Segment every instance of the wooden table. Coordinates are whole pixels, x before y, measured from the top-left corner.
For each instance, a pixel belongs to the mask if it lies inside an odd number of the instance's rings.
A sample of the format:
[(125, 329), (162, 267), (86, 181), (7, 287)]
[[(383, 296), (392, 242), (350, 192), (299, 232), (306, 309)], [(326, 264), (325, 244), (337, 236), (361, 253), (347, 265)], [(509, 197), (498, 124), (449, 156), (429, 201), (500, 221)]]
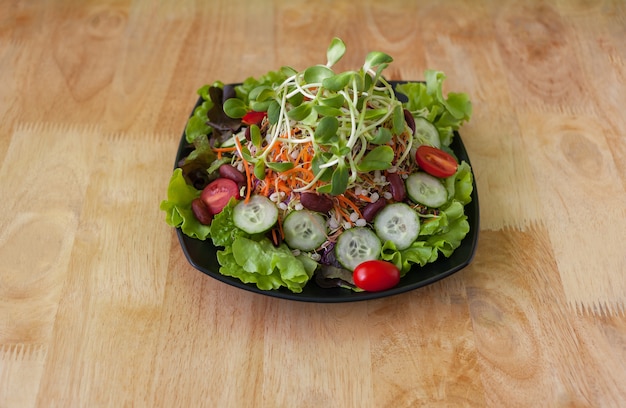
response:
[[(617, 407), (626, 405), (626, 7), (622, 1), (430, 1), (242, 1), (2, 1), (0, 12), (0, 407), (293, 407), (538, 406)], [(396, 59), (386, 72), (388, 79), (422, 79), (425, 68), (444, 70), (447, 90), (470, 94), (475, 115), (460, 131), (472, 160), (480, 197), (481, 231), (476, 255), (470, 267), (430, 286), (391, 298), (344, 304), (301, 303), (261, 296), (226, 285), (195, 270), (185, 259), (173, 229), (166, 225), (158, 204), (164, 199), (178, 142), (199, 87), (215, 80), (234, 82), (288, 65), (298, 68), (325, 62), (326, 47), (333, 36), (341, 37), (349, 48), (339, 68), (358, 68), (368, 50), (383, 50)]]

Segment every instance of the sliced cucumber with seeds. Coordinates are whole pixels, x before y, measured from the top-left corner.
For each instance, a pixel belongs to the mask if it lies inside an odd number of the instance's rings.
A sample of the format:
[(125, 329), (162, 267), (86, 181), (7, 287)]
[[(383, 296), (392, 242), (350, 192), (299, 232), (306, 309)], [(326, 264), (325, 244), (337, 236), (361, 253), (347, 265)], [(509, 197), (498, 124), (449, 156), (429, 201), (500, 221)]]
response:
[(430, 207), (439, 207), (447, 202), (448, 198), (448, 193), (446, 188), (440, 179), (423, 172), (417, 172), (410, 175), (406, 180), (406, 192), (410, 199), (417, 203)]
[(441, 143), (438, 131), (436, 127), (430, 122), (424, 118), (418, 117), (414, 119), (415, 121), (415, 128), (414, 137), (417, 141), (418, 145), (425, 144), (435, 147), (439, 148), (441, 147)]
[(327, 239), (326, 219), (319, 213), (307, 210), (298, 210), (290, 212), (283, 222), (284, 239), (288, 246), (293, 249), (297, 249), (305, 251), (311, 251), (316, 249), (322, 245)]
[(253, 195), (248, 202), (242, 201), (237, 204), (233, 210), (233, 221), (236, 226), (247, 233), (254, 234), (264, 232), (272, 228), (276, 223), (278, 219), (278, 210), (275, 204), (265, 196), (259, 195)]
[(374, 260), (379, 258), (382, 246), (380, 240), (372, 230), (365, 227), (356, 227), (344, 231), (338, 238), (335, 247), (335, 255), (338, 262), (343, 266), (351, 271), (362, 262), (370, 260)]
[(402, 203), (394, 203), (386, 206), (379, 212), (374, 220), (374, 227), (378, 236), (383, 242), (388, 241), (393, 242), (398, 250), (402, 250), (408, 248), (417, 239), (420, 229), (419, 217), (416, 211), (406, 204)]

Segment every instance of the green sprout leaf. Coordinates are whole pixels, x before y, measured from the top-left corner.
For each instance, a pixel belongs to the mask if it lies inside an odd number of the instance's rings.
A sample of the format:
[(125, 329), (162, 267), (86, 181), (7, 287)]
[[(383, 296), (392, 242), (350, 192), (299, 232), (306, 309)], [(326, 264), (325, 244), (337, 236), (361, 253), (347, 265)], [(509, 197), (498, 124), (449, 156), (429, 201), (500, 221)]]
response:
[(258, 100), (256, 101), (262, 102), (270, 98), (275, 96), (275, 91), (269, 86), (266, 85), (257, 87), (250, 91), (249, 95), (249, 99), (254, 100)]
[(247, 107), (244, 101), (240, 99), (236, 98), (230, 98), (224, 102), (223, 107), (224, 113), (232, 118), (242, 118), (248, 111)]
[(320, 104), (326, 106), (336, 108), (340, 108), (344, 105), (345, 101), (344, 95), (338, 94), (326, 98), (322, 98), (319, 100)]
[(375, 148), (368, 153), (357, 166), (359, 171), (366, 172), (377, 170), (385, 170), (391, 168), (391, 163), (394, 157), (394, 153), (392, 148), (387, 145), (382, 145)]
[[(251, 162), (253, 159), (251, 154), (250, 151), (247, 146), (242, 146), (241, 150), (242, 158), (246, 161)], [(236, 135), (232, 137), (237, 137)]]
[(255, 163), (254, 168), (254, 176), (260, 180), (264, 180), (265, 178), (265, 163), (263, 160), (259, 160)]
[(327, 89), (331, 91), (338, 91), (343, 89), (349, 84), (356, 73), (353, 71), (342, 72), (342, 73), (325, 78), (322, 82), (322, 86)]
[(330, 194), (332, 190), (332, 185), (330, 184), (326, 184), (321, 186), (320, 186), (316, 189), (319, 193), (324, 194)]
[(280, 116), (281, 109), (280, 104), (276, 101), (274, 100), (269, 106), (267, 110), (268, 114), (268, 118), (269, 122), (273, 125), (277, 124)]
[(294, 167), (294, 163), (290, 162), (269, 162), (265, 163), (268, 168), (277, 172), (283, 172), (291, 169)]
[(379, 127), (375, 135), (374, 136), (370, 141), (370, 143), (380, 145), (388, 143), (391, 139), (392, 135), (391, 131), (387, 128), (383, 127)]
[(314, 105), (313, 108), (319, 115), (326, 116), (334, 117), (341, 116), (344, 112), (340, 109), (328, 106), (322, 105)]
[(365, 62), (362, 69), (366, 72), (371, 68), (379, 65), (383, 65), (385, 66), (393, 61), (393, 58), (387, 54), (378, 51), (374, 51), (369, 53), (366, 57)]
[(297, 74), (297, 70), (296, 70), (293, 68), (288, 66), (284, 66), (280, 68), (280, 73), (282, 73), (285, 77), (289, 77), (293, 76)]
[(339, 127), (339, 122), (337, 118), (333, 116), (326, 116), (321, 119), (314, 133), (314, 138), (316, 142), (323, 144), (328, 142), (335, 138), (337, 131)]
[[(310, 115), (312, 111), (312, 104), (309, 102), (305, 102), (297, 107), (287, 112), (287, 116), (291, 119), (297, 121), (302, 121)], [(269, 111), (268, 114), (269, 116)]]
[(394, 134), (398, 135), (403, 133), (406, 125), (402, 106), (398, 104), (395, 107), (393, 111), (393, 130)]
[(271, 100), (267, 100), (262, 102), (255, 101), (251, 101), (250, 103), (250, 107), (253, 111), (260, 112), (266, 112), (273, 101)]
[(305, 82), (309, 84), (320, 83), (327, 78), (331, 77), (334, 75), (333, 71), (329, 68), (325, 66), (321, 65), (316, 65), (308, 68), (304, 71), (303, 77)]
[(330, 147), (330, 152), (331, 150), (332, 154), (339, 158), (342, 157), (349, 155), (351, 152), (351, 148), (345, 145), (345, 141), (341, 140), (339, 142), (335, 144)]
[(288, 97), (288, 102), (293, 106), (295, 107), (300, 105), (304, 100), (304, 95), (303, 95), (300, 93), (296, 93), (296, 94), (289, 98)]
[(381, 118), (387, 114), (388, 113), (388, 109), (382, 108), (378, 109), (367, 109), (364, 115), (364, 120), (377, 120)]
[(345, 43), (339, 38), (336, 37), (332, 39), (330, 44), (327, 50), (327, 62), (326, 66), (331, 67), (335, 64), (342, 58), (345, 53), (346, 49)]
[(336, 195), (343, 194), (346, 190), (348, 185), (349, 179), (349, 175), (348, 168), (343, 163), (339, 163), (335, 169), (332, 174), (331, 182), (331, 186), (330, 195)]
[(250, 126), (250, 135), (252, 143), (257, 147), (261, 147), (262, 142), (262, 138), (259, 127), (254, 124)]
[(331, 153), (327, 152), (317, 152), (314, 156), (311, 162), (312, 170), (315, 176), (320, 175), (320, 180), (328, 182), (331, 180), (332, 173), (330, 172), (328, 168), (321, 168), (321, 166), (327, 163), (333, 157)]

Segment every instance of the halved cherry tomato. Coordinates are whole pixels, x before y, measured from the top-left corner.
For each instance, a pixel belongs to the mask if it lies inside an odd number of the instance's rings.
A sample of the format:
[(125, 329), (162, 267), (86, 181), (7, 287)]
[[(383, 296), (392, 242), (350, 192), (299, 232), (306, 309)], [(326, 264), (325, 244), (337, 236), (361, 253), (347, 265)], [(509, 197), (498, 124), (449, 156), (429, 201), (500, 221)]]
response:
[(400, 279), (400, 270), (392, 263), (380, 260), (371, 260), (360, 263), (353, 271), (353, 279), (356, 286), (366, 291), (375, 292), (389, 289), (397, 285)]
[(243, 115), (242, 121), (244, 124), (249, 125), (260, 125), (263, 119), (267, 116), (267, 112), (248, 111), (244, 116)]
[(442, 150), (428, 145), (422, 145), (418, 147), (416, 154), (416, 161), (421, 169), (433, 176), (441, 178), (450, 177), (456, 173), (458, 165), (454, 157)]
[(224, 178), (218, 178), (207, 185), (203, 190), (201, 194), (201, 198), (208, 208), (210, 212), (214, 215), (222, 211), (223, 208), (227, 205), (231, 198), (240, 199), (239, 188), (236, 182), (230, 179)]

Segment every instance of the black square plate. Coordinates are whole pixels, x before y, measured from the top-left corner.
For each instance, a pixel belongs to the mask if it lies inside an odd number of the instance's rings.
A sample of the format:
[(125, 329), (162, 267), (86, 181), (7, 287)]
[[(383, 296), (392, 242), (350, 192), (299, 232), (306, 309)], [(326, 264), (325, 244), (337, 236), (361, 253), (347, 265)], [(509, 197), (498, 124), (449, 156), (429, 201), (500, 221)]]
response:
[[(472, 261), (476, 248), (479, 230), (479, 208), (475, 177), (473, 183), (472, 201), (464, 207), (470, 227), (470, 231), (458, 247), (448, 259), (440, 254), (438, 260), (422, 267), (417, 265), (403, 277), (398, 285), (388, 290), (377, 292), (356, 292), (341, 288), (323, 288), (317, 285), (313, 279), (304, 287), (302, 293), (294, 293), (285, 288), (274, 290), (261, 290), (254, 284), (246, 284), (236, 278), (223, 275), (219, 273), (219, 265), (216, 255), (219, 248), (215, 247), (209, 239), (202, 241), (186, 236), (177, 228), (178, 237), (183, 251), (190, 264), (200, 271), (220, 281), (245, 290), (268, 296), (299, 301), (323, 303), (334, 303), (359, 301), (386, 297), (410, 291), (433, 283), (449, 276), (462, 269)], [(455, 136), (450, 147), (459, 159), (465, 161), (471, 165), (467, 152), (459, 134), (455, 131)], [(185, 133), (183, 133), (175, 160), (176, 164), (190, 152)], [(191, 113), (204, 101), (200, 97)], [(405, 81), (389, 81), (394, 86)]]

